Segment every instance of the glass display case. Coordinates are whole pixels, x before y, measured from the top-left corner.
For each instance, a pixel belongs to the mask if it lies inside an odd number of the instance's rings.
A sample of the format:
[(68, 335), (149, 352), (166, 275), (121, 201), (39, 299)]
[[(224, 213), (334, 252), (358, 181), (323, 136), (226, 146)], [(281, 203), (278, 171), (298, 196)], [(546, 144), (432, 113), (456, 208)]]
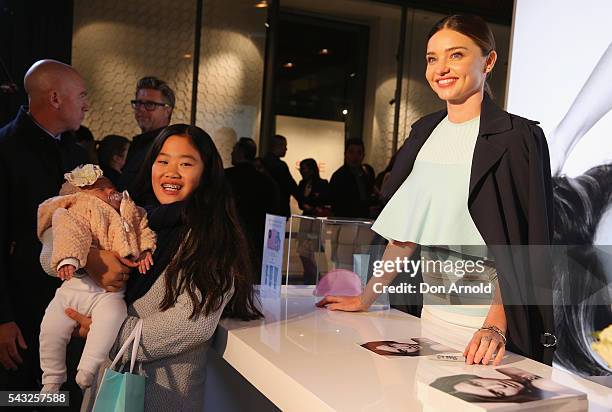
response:
[[(313, 295), (321, 297), (327, 295), (356, 296), (360, 294), (372, 275), (372, 263), (382, 258), (387, 241), (370, 229), (374, 221), (362, 220), (353, 220), (292, 215), (289, 224), (288, 253), (286, 263), (286, 285), (314, 285)], [(375, 304), (388, 305), (388, 297), (382, 294)]]

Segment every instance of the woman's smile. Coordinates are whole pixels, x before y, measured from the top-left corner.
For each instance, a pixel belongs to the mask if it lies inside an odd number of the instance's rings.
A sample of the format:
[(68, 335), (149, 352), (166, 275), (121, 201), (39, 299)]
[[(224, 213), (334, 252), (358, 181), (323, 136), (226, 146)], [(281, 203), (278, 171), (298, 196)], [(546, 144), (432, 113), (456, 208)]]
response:
[(443, 78), (437, 79), (436, 82), (438, 85), (438, 87), (444, 88), (448, 87), (452, 87), (456, 82), (457, 81), (457, 77), (445, 77)]
[(490, 70), (495, 60), (495, 55), (484, 55), (479, 47), (471, 38), (456, 31), (448, 29), (442, 29), (432, 36), (428, 41), (426, 57), (427, 66), (426, 71), (426, 77), (433, 91), (437, 93), (439, 98), (451, 104), (461, 104), (471, 97), (476, 95), (478, 108), (482, 99), (481, 95), (487, 74)]
[(181, 190), (182, 186), (181, 184), (173, 183), (162, 183), (161, 186), (163, 191), (168, 195), (178, 195), (178, 192)]
[(161, 204), (168, 204), (187, 199), (195, 190), (198, 186), (204, 169), (204, 163), (198, 151), (192, 143), (189, 137), (178, 135), (173, 135), (167, 138), (155, 160), (152, 169), (152, 178), (153, 190), (156, 197)]

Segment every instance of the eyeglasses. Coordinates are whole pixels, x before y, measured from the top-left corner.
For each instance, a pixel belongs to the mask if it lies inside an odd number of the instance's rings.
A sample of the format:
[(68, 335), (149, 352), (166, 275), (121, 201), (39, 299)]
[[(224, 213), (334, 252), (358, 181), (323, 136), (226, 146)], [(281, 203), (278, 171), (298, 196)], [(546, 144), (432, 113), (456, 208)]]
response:
[(156, 109), (158, 106), (161, 107), (170, 107), (170, 105), (163, 103), (150, 101), (132, 100), (131, 101), (131, 106), (135, 109), (143, 107), (148, 111), (152, 111)]

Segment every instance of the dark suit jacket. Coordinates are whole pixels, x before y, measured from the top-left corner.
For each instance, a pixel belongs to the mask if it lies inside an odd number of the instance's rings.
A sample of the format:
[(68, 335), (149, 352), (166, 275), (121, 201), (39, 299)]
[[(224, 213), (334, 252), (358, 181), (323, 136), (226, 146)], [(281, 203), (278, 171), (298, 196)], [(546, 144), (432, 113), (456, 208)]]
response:
[(267, 153), (262, 159), (267, 171), (277, 184), (280, 192), (280, 215), (288, 217), (291, 215), (290, 208), (290, 196), (294, 196), (298, 200), (297, 184), (293, 178), (286, 163), (277, 156), (272, 153)]
[(163, 129), (162, 128), (138, 135), (133, 138), (129, 148), (125, 163), (119, 181), (118, 190), (129, 190), (131, 194), (135, 190), (134, 186), (137, 182), (135, 181), (145, 160), (147, 154), (153, 142)]
[(279, 208), (279, 190), (273, 179), (257, 171), (251, 163), (242, 163), (225, 170), (226, 177), (232, 188), (238, 214), (244, 231), (257, 259), (256, 263), (260, 265), (263, 252), (263, 243), (265, 227), (265, 213), (278, 214)]
[(335, 171), (331, 177), (329, 189), (332, 209), (334, 216), (340, 217), (368, 219), (370, 216), (369, 206), (374, 205), (373, 191), (374, 181), (364, 171), (361, 177), (365, 192), (366, 197), (362, 199), (360, 193), (356, 176), (351, 171), (348, 165), (345, 164)]
[[(298, 186), (299, 201), (299, 205), (302, 210), (304, 210), (304, 205), (306, 204), (314, 208), (330, 205), (329, 196), (329, 184), (327, 180), (319, 178), (313, 178), (310, 193), (305, 197), (305, 192), (308, 182), (305, 180), (301, 180)], [(315, 216), (314, 210), (309, 211), (304, 211), (304, 215), (311, 216)]]
[(88, 161), (86, 150), (77, 145), (71, 133), (63, 134), (60, 142), (56, 141), (32, 121), (26, 108), (22, 107), (14, 120), (0, 130), (0, 186), (3, 194), (0, 200), (0, 323), (16, 320), (24, 334), (36, 333), (46, 307), (54, 295), (56, 289), (62, 282), (44, 273), (39, 262), (41, 246), (36, 234), (38, 205), (46, 199), (57, 195), (64, 180), (63, 174)]
[[(498, 106), (486, 95), (482, 103), (480, 127), (473, 158), (469, 189), (468, 208), (476, 226), (495, 258), (508, 326), (508, 349), (536, 360), (550, 364), (552, 360), (552, 348), (544, 347), (557, 339), (544, 333), (554, 334), (552, 303), (552, 279), (550, 253), (546, 245), (551, 245), (553, 222), (551, 176), (548, 149), (544, 134), (535, 122), (507, 113)], [(435, 127), (446, 115), (446, 109), (426, 116), (414, 123), (409, 137), (398, 153), (390, 178), (383, 188), (383, 197), (390, 198), (410, 173), (419, 151)]]

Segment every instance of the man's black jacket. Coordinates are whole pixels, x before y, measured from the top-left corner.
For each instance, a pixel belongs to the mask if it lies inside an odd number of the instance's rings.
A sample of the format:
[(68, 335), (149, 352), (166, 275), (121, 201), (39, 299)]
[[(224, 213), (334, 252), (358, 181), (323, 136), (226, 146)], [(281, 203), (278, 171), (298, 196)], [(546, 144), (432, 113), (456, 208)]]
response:
[(77, 145), (71, 133), (64, 133), (58, 142), (33, 122), (23, 106), (14, 120), (0, 130), (0, 186), (2, 190), (0, 201), (0, 323), (17, 321), (25, 335), (28, 329), (37, 329), (46, 307), (54, 295), (60, 281), (44, 273), (39, 262), (41, 244), (37, 237), (37, 211), (39, 204), (48, 198), (57, 196), (64, 179), (63, 174), (88, 161), (87, 154), (84, 149)]

